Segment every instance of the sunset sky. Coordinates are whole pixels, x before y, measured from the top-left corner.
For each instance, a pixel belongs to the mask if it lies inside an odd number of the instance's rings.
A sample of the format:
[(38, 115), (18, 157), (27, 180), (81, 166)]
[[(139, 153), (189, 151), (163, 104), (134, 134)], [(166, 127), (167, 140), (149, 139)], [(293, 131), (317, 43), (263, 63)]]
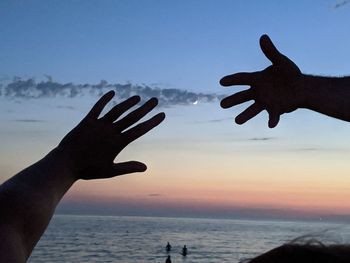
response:
[(280, 50), (294, 61), (305, 74), (341, 76), (350, 74), (350, 5), (336, 0), (308, 1), (166, 1), (154, 0), (88, 1), (5, 0), (0, 2), (0, 182), (4, 181), (22, 169), (38, 160), (57, 145), (62, 137), (75, 126), (99, 97), (101, 92), (114, 87), (123, 87), (131, 93), (148, 86), (141, 94), (145, 100), (155, 89), (163, 94), (159, 111), (165, 111), (168, 117), (159, 127), (134, 143), (115, 160), (140, 160), (148, 165), (148, 172), (99, 181), (78, 181), (67, 194), (59, 208), (60, 212), (102, 213), (183, 216), (261, 216), (350, 214), (350, 124), (305, 110), (282, 116), (280, 124), (274, 129), (267, 128), (267, 114), (263, 113), (243, 126), (236, 125), (233, 118), (250, 103), (227, 110), (220, 109), (219, 99), (246, 87), (223, 88), (217, 83), (221, 77), (234, 72), (260, 70), (271, 64), (259, 49), (259, 36), (268, 34)]

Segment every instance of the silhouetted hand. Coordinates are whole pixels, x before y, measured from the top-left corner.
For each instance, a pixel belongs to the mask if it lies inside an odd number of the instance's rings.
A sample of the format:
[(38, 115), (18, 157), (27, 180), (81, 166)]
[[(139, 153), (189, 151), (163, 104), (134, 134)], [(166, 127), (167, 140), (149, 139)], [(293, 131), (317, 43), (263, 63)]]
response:
[(163, 121), (165, 117), (165, 113), (160, 113), (148, 120), (130, 128), (134, 124), (156, 107), (158, 100), (154, 97), (141, 106), (124, 117), (120, 119), (121, 115), (134, 106), (140, 101), (140, 96), (134, 96), (126, 100), (115, 106), (107, 113), (103, 117), (98, 118), (105, 106), (114, 97), (114, 92), (110, 91), (103, 96), (93, 107), (84, 119), (69, 133), (64, 138), (57, 148), (63, 152), (76, 179), (87, 179), (108, 178), (119, 175), (137, 172), (142, 172), (147, 169), (146, 165), (140, 162), (133, 161), (121, 163), (113, 163), (116, 156), (130, 143), (146, 133)]
[(237, 93), (221, 100), (221, 108), (227, 108), (252, 100), (256, 101), (235, 118), (236, 124), (242, 124), (255, 116), (265, 109), (269, 115), (269, 120), (268, 124), (271, 129), (278, 124), (281, 114), (293, 111), (297, 109), (303, 99), (302, 96), (302, 74), (298, 67), (287, 57), (279, 52), (266, 34), (260, 37), (260, 45), (262, 50), (265, 55), (273, 64), (260, 72), (246, 73), (242, 72), (226, 76), (219, 81), (222, 86), (243, 85), (248, 85), (252, 88)]

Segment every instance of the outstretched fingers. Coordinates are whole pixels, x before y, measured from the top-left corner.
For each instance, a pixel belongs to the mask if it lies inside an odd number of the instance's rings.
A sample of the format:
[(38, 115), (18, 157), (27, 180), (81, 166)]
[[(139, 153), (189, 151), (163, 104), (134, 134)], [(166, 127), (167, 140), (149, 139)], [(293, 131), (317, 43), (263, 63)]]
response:
[(116, 105), (107, 113), (100, 119), (103, 119), (110, 122), (114, 122), (117, 119), (125, 112), (137, 104), (140, 100), (140, 96), (132, 96), (126, 100)]
[(122, 133), (124, 138), (125, 138), (125, 146), (131, 142), (142, 136), (161, 123), (165, 118), (165, 114), (166, 113), (162, 112), (156, 115), (150, 119), (141, 123), (130, 129)]
[(149, 100), (140, 107), (133, 111), (123, 118), (115, 123), (115, 125), (116, 129), (120, 132), (126, 129), (141, 119), (156, 107), (158, 103), (158, 101), (156, 98), (152, 98)]
[(250, 90), (246, 90), (238, 92), (234, 94), (223, 99), (220, 104), (222, 108), (227, 108), (243, 103), (253, 99), (254, 98), (253, 95), (252, 91), (249, 89)]
[(108, 102), (114, 97), (115, 93), (113, 90), (111, 90), (102, 96), (95, 104), (90, 111), (86, 116), (85, 119), (97, 119), (101, 113)]
[(240, 114), (237, 116), (235, 120), (237, 124), (243, 124), (260, 113), (262, 110), (263, 112), (263, 107), (257, 103), (254, 103), (245, 110)]
[(254, 72), (250, 73), (244, 72), (239, 72), (241, 73), (237, 73), (230, 75), (228, 75), (224, 77), (220, 80), (220, 85), (224, 86), (241, 85), (252, 85), (255, 83), (258, 76), (259, 72)]

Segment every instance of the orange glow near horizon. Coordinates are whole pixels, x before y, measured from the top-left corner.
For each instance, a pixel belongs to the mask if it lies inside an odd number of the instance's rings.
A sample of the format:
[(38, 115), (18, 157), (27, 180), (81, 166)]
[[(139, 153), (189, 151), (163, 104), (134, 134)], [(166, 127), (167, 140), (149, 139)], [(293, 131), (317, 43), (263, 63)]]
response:
[[(185, 161), (182, 165), (169, 169), (170, 165), (169, 160), (150, 165), (147, 174), (128, 175), (110, 180), (106, 180), (90, 182), (78, 182), (66, 197), (67, 201), (87, 200), (91, 201), (113, 203), (121, 200), (128, 202), (184, 207), (193, 206), (210, 209), (239, 207), (244, 208), (258, 208), (298, 210), (313, 213), (332, 213), (339, 214), (350, 213), (350, 179), (347, 175), (349, 169), (340, 165), (333, 167), (334, 159), (317, 166), (314, 159), (294, 156), (294, 160), (298, 165), (288, 167), (290, 156), (271, 158), (261, 158), (245, 153), (235, 157), (208, 158), (203, 154), (198, 154), (189, 161), (191, 155), (188, 153), (182, 157)], [(197, 166), (200, 160), (202, 167)]]
[[(328, 141), (318, 147), (307, 147), (310, 143), (305, 141), (304, 137), (293, 137), (281, 123), (281, 129), (252, 131), (252, 126), (233, 126), (232, 122), (223, 122), (219, 125), (196, 123), (198, 116), (194, 115), (189, 123), (169, 117), (169, 121), (148, 135), (126, 148), (115, 162), (137, 160), (147, 163), (148, 169), (145, 173), (128, 175), (102, 180), (78, 181), (66, 195), (63, 202), (96, 202), (110, 204), (121, 202), (125, 204), (144, 204), (148, 207), (187, 207), (211, 211), (228, 210), (236, 208), (249, 209), (278, 209), (311, 213), (350, 214), (350, 169), (347, 158), (348, 147), (337, 141), (338, 137), (333, 135), (335, 141)], [(50, 133), (45, 140), (38, 136), (13, 138), (11, 133), (4, 137), (4, 143), (1, 150), (0, 167), (1, 180), (5, 180), (27, 166), (41, 158), (56, 145), (65, 132), (60, 130), (61, 134)], [(275, 139), (262, 140), (250, 139), (264, 132)], [(322, 138), (316, 138), (313, 143), (323, 142)], [(245, 134), (246, 129), (251, 133), (248, 138)], [(328, 149), (329, 145), (336, 145), (332, 148)], [(204, 134), (203, 125), (207, 129)], [(304, 127), (298, 127), (298, 131)], [(328, 124), (333, 127), (334, 123)]]

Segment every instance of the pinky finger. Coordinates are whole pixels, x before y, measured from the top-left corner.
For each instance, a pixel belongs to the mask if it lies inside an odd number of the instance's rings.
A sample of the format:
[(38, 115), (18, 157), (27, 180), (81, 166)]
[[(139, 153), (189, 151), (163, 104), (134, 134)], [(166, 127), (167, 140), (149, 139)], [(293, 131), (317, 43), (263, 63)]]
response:
[(260, 113), (263, 109), (258, 103), (254, 103), (245, 110), (240, 114), (237, 116), (235, 120), (237, 124), (243, 124)]

